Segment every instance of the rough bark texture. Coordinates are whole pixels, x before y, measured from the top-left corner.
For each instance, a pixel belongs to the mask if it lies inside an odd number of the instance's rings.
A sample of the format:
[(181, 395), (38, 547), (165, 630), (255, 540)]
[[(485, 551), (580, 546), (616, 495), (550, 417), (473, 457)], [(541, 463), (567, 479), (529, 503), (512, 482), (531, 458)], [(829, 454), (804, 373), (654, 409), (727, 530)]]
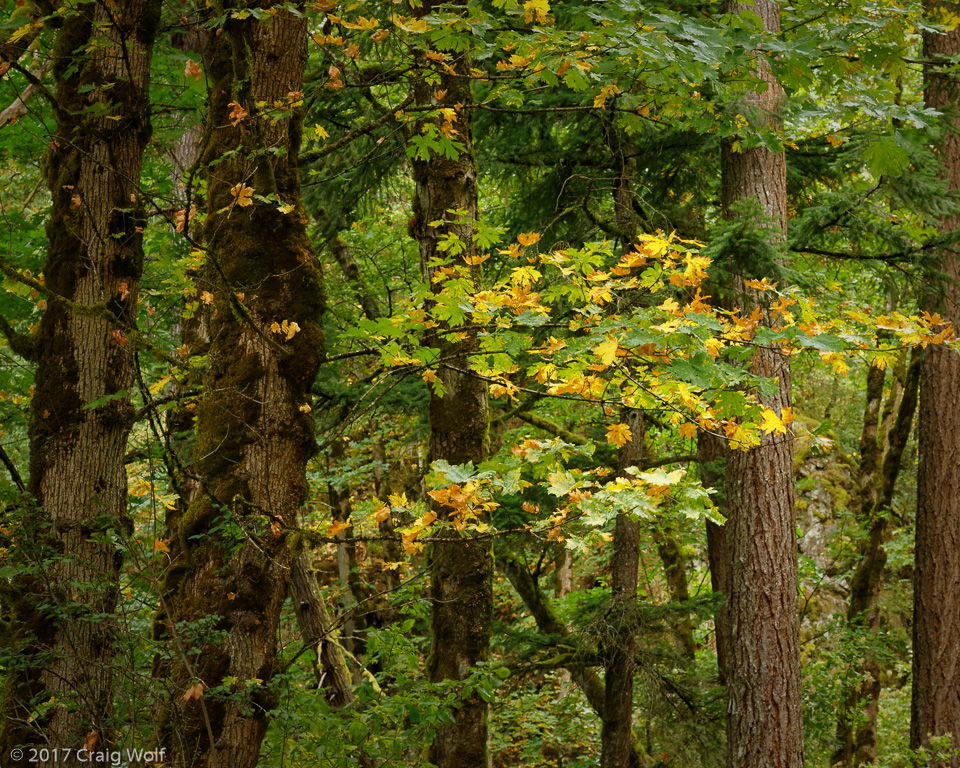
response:
[[(637, 597), (641, 524), (636, 517), (621, 511), (616, 517), (611, 564), (611, 606), (604, 623), (601, 653), (604, 659), (605, 681), (604, 713), (601, 734), (600, 768), (629, 768), (632, 744), (633, 694), (636, 648), (637, 614)], [(627, 468), (640, 466), (642, 457), (643, 427), (642, 411), (627, 408), (622, 415), (623, 422), (629, 426), (633, 439), (621, 448), (618, 469), (623, 474)]]
[[(322, 277), (306, 233), (296, 160), (301, 139), (299, 105), (306, 56), (307, 20), (280, 8), (263, 20), (237, 18), (225, 4), (227, 19), (220, 34), (210, 37), (205, 62), (212, 89), (202, 163), (206, 169), (208, 217), (201, 236), (208, 249), (202, 287), (214, 295), (204, 396), (197, 412), (195, 472), (202, 478), (202, 489), (179, 521), (180, 560), (169, 568), (163, 587), (170, 611), (162, 630), (180, 654), (170, 680), (174, 689), (163, 717), (165, 741), (174, 766), (255, 766), (274, 700), (268, 684), (278, 669), (276, 650), (278, 622), (290, 581), (293, 562), (289, 532), (297, 528), (297, 512), (306, 494), (305, 467), (314, 447), (309, 391), (322, 357)], [(245, 202), (244, 187), (294, 206), (290, 213), (278, 212), (276, 203)], [(209, 694), (229, 676), (237, 679), (232, 700)], [(184, 692), (201, 686), (205, 695), (184, 699)]]
[[(423, 77), (413, 86), (416, 104), (454, 109), (456, 121), (435, 120), (437, 126), (446, 121), (464, 147), (455, 161), (435, 154), (412, 163), (416, 192), (411, 230), (418, 241), (422, 268), (435, 294), (442, 289), (445, 277), (439, 265), (451, 259), (437, 247), (444, 235), (455, 234), (466, 249), (453, 260), (477, 286), (480, 278), (478, 269), (469, 265), (476, 253), (472, 235), (477, 214), (477, 174), (474, 157), (470, 111), (455, 107), (471, 103), (470, 66), (466, 54), (447, 54), (444, 67), (421, 56), (423, 70), (433, 69), (440, 82), (431, 86)], [(464, 680), (478, 663), (487, 660), (492, 612), (492, 556), (489, 538), (479, 538), (444, 527), (431, 547), (432, 643), (428, 671), (431, 681)], [(442, 459), (452, 464), (480, 463), (488, 451), (487, 387), (483, 381), (470, 375), (469, 354), (477, 348), (476, 334), (467, 331), (461, 339), (451, 336), (441, 326), (426, 342), (439, 349), (442, 361), (436, 375), (447, 391), (444, 396), (430, 395), (430, 461)], [(464, 699), (454, 713), (454, 722), (440, 726), (427, 758), (439, 768), (488, 768), (487, 704), (475, 693)], [(441, 520), (450, 520), (449, 509), (439, 507), (435, 510)], [(428, 1), (418, 13), (428, 14), (432, 6)]]
[[(730, 589), (727, 606), (730, 644), (726, 668), (728, 741), (727, 765), (731, 768), (794, 768), (803, 764), (803, 730), (801, 705), (797, 548), (795, 530), (792, 438), (790, 433), (763, 435), (759, 448), (732, 451), (727, 461), (726, 486), (729, 516), (726, 534)], [(786, 231), (786, 175), (784, 155), (761, 147), (736, 152), (728, 141), (722, 147), (723, 205), (730, 212), (739, 201), (754, 201), (762, 212), (773, 239), (783, 239)], [(778, 414), (791, 404), (791, 376), (789, 360), (774, 349), (757, 349), (751, 361), (753, 374), (778, 380), (778, 392), (760, 401)], [(782, 92), (766, 65), (758, 62), (757, 73), (769, 85), (764, 92), (746, 93), (756, 121), (769, 127), (775, 125)], [(745, 5), (727, 1), (724, 9), (731, 14), (749, 10), (759, 15), (767, 31), (779, 31), (779, 6), (767, 0)], [(757, 296), (744, 293), (747, 313), (757, 304)]]
[[(953, 756), (943, 761), (930, 760), (930, 765), (960, 766), (960, 668), (955, 646), (960, 633), (960, 460), (960, 411), (956, 408), (960, 392), (960, 356), (953, 350), (934, 345), (927, 350), (921, 375), (918, 436), (919, 455), (914, 584), (913, 669), (911, 748), (929, 745), (929, 737), (952, 733)], [(938, 74), (933, 66), (925, 68), (925, 105), (943, 111), (949, 124), (940, 151), (945, 176), (952, 191), (960, 190), (960, 145), (957, 84), (954, 74)], [(960, 256), (952, 249), (941, 254), (939, 287), (926, 297), (927, 309), (954, 323), (960, 320)], [(960, 54), (960, 28), (942, 35), (924, 34), (924, 59), (932, 60)], [(954, 217), (940, 223), (942, 231), (954, 232), (959, 222)], [(942, 5), (955, 11), (954, 2)]]
[[(54, 54), (57, 126), (45, 163), (53, 210), (47, 230), (49, 247), (44, 270), (48, 307), (40, 324), (40, 355), (29, 430), (31, 459), (28, 489), (39, 509), (28, 520), (34, 529), (20, 533), (24, 541), (47, 544), (41, 578), (21, 580), (13, 609), (13, 624), (26, 648), (27, 667), (10, 678), (4, 705), (3, 756), (16, 744), (40, 744), (52, 748), (80, 748), (91, 731), (102, 741), (111, 735), (114, 648), (119, 632), (114, 619), (121, 561), (111, 535), (129, 533), (124, 455), (134, 413), (128, 394), (134, 383), (134, 341), (131, 337), (143, 264), (142, 232), (145, 216), (138, 189), (143, 156), (151, 131), (147, 84), (159, 6), (151, 0), (122, 0), (112, 11), (97, 3), (63, 19)], [(57, 702), (44, 715), (30, 718), (38, 703)], [(86, 405), (105, 396), (116, 396), (97, 408)]]

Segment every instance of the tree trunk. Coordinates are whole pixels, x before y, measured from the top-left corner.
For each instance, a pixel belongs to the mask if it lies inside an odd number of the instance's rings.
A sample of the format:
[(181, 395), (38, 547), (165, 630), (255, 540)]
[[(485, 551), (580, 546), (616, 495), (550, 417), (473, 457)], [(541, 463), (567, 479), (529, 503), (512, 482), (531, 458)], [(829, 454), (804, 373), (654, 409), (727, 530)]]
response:
[[(670, 598), (680, 607), (689, 599), (689, 589), (686, 570), (686, 562), (681, 545), (674, 532), (657, 526), (653, 531), (653, 537), (662, 564)], [(680, 618), (676, 626), (677, 642), (680, 651), (687, 661), (694, 661), (696, 648), (693, 633), (693, 625), (689, 617)]]
[[(929, 737), (952, 734), (953, 755), (942, 760), (930, 760), (929, 765), (960, 767), (960, 665), (956, 661), (956, 640), (960, 633), (960, 461), (960, 411), (956, 410), (960, 389), (960, 354), (937, 344), (927, 349), (921, 374), (918, 435), (919, 451), (914, 584), (913, 678), (910, 746), (915, 749), (929, 745)], [(944, 174), (954, 195), (960, 186), (960, 144), (957, 85), (953, 74), (939, 74), (932, 65), (925, 65), (925, 105), (945, 113), (944, 141), (940, 149)], [(954, 249), (941, 253), (942, 292), (925, 297), (926, 309), (956, 324), (960, 319), (960, 258)], [(925, 60), (948, 59), (960, 53), (960, 28), (944, 34), (924, 33)], [(959, 224), (956, 216), (941, 222), (941, 230), (952, 234)]]
[[(421, 55), (419, 62), (425, 71), (432, 68), (439, 83), (430, 85), (423, 76), (413, 87), (416, 104), (449, 108), (456, 121), (434, 119), (435, 130), (452, 130), (463, 147), (456, 160), (436, 154), (412, 163), (416, 192), (411, 230), (418, 240), (422, 270), (434, 293), (442, 290), (445, 278), (438, 265), (451, 260), (476, 287), (481, 277), (475, 263), (474, 224), (477, 217), (477, 185), (470, 111), (459, 107), (472, 103), (470, 65), (467, 55), (447, 52), (442, 66)], [(492, 558), (490, 540), (444, 526), (431, 547), (432, 643), (428, 669), (430, 681), (464, 680), (476, 665), (487, 660), (492, 612)], [(454, 465), (480, 462), (486, 457), (488, 446), (487, 384), (469, 373), (469, 356), (478, 346), (475, 332), (467, 331), (455, 339), (442, 325), (428, 337), (428, 344), (439, 349), (442, 362), (436, 374), (447, 394), (430, 393), (430, 461), (442, 459)], [(460, 701), (451, 723), (440, 725), (427, 757), (437, 768), (488, 768), (487, 705), (476, 692)], [(437, 245), (445, 235), (456, 235), (465, 250), (452, 260)], [(450, 508), (435, 507), (440, 521), (451, 521)], [(432, 10), (428, 1), (419, 12), (425, 15)]]
[[(277, 630), (293, 564), (288, 532), (297, 529), (297, 512), (307, 493), (305, 468), (314, 446), (309, 392), (322, 355), (322, 277), (305, 230), (306, 218), (301, 202), (297, 159), (301, 134), (299, 104), (306, 56), (307, 20), (278, 5), (264, 22), (229, 11), (222, 30), (209, 41), (205, 62), (212, 89), (203, 162), (206, 171), (207, 216), (202, 235), (208, 250), (202, 285), (213, 297), (205, 391), (197, 413), (196, 469), (203, 487), (180, 521), (179, 538), (184, 557), (168, 571), (163, 588), (169, 599), (170, 620), (185, 648), (171, 677), (175, 689), (164, 717), (166, 742), (175, 766), (255, 767), (274, 697), (268, 685), (278, 669)], [(264, 203), (251, 198), (254, 193), (293, 207), (285, 214), (275, 202)], [(225, 684), (230, 695), (208, 692)]]
[[(794, 516), (793, 449), (789, 430), (786, 435), (764, 434), (758, 448), (731, 451), (727, 463), (726, 489), (729, 515), (726, 536), (730, 588), (727, 606), (729, 640), (727, 678), (728, 768), (794, 768), (803, 764), (803, 728), (801, 706), (797, 549)], [(723, 205), (730, 214), (740, 201), (753, 201), (765, 216), (771, 239), (783, 241), (786, 231), (786, 171), (784, 154), (763, 148), (736, 150), (728, 140), (722, 146)], [(757, 348), (750, 363), (753, 374), (778, 380), (777, 392), (771, 397), (759, 397), (761, 403), (779, 415), (791, 402), (791, 375), (789, 359), (774, 349)], [(766, 127), (774, 127), (782, 91), (766, 65), (758, 63), (756, 74), (768, 84), (766, 90), (746, 95)], [(779, 6), (769, 0), (740, 4), (728, 1), (724, 8), (729, 13), (753, 12), (759, 15), (767, 32), (779, 31)], [(757, 296), (744, 292), (746, 314), (757, 304)]]
[[(52, 748), (78, 748), (93, 731), (101, 742), (111, 737), (112, 721), (114, 648), (119, 631), (114, 619), (121, 557), (114, 538), (130, 534), (124, 454), (134, 415), (129, 395), (134, 379), (136, 339), (132, 335), (143, 263), (142, 233), (146, 218), (138, 188), (144, 153), (151, 134), (148, 85), (154, 35), (160, 6), (151, 0), (120, 0), (117, 9), (96, 3), (83, 13), (65, 15), (54, 52), (56, 134), (52, 139), (45, 166), (53, 209), (47, 229), (49, 245), (44, 271), (47, 306), (39, 327), (40, 353), (30, 425), (30, 476), (28, 488), (40, 511), (29, 520), (37, 528), (20, 532), (18, 539), (46, 544), (42, 578), (22, 581), (13, 609), (14, 625), (27, 649), (26, 667), (11, 676), (4, 704), (3, 756), (16, 744), (39, 744)], [(56, 702), (41, 718), (30, 718), (37, 704)], [(88, 404), (109, 396), (109, 400), (94, 408)]]
[[(637, 613), (637, 597), (641, 524), (637, 518), (626, 512), (619, 512), (615, 524), (611, 565), (611, 606), (604, 623), (601, 653), (604, 659), (605, 681), (604, 713), (601, 734), (600, 768), (629, 768), (632, 744), (633, 695), (636, 649)], [(644, 427), (642, 411), (626, 408), (621, 416), (632, 432), (632, 440), (621, 447), (618, 470), (623, 474), (627, 468), (641, 465)]]

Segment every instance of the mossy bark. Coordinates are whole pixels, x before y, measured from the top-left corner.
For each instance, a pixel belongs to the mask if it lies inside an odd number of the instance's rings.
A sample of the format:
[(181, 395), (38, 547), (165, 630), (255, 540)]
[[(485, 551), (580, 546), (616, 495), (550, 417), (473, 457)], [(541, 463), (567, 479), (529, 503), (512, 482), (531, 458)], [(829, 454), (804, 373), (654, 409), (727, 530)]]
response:
[[(48, 547), (36, 578), (22, 577), (13, 606), (13, 626), (25, 648), (25, 667), (8, 678), (0, 751), (5, 756), (13, 745), (39, 744), (52, 748), (79, 748), (92, 730), (104, 744), (112, 730), (113, 668), (119, 630), (114, 619), (121, 559), (112, 536), (129, 534), (124, 456), (134, 414), (129, 395), (134, 379), (134, 347), (127, 335), (134, 322), (143, 263), (142, 234), (145, 216), (138, 188), (144, 151), (151, 134), (148, 79), (159, 5), (151, 0), (119, 0), (116, 8), (92, 3), (63, 19), (54, 53), (56, 135), (52, 136), (44, 165), (53, 208), (47, 228), (49, 246), (44, 270), (48, 307), (40, 323), (38, 367), (29, 428), (30, 470), (28, 489), (38, 508), (30, 517), (36, 539)], [(114, 397), (96, 408), (88, 405), (106, 396)], [(36, 705), (53, 703), (37, 718)]]
[[(478, 269), (470, 264), (477, 252), (472, 238), (477, 214), (477, 173), (474, 157), (470, 111), (461, 107), (472, 102), (469, 57), (464, 53), (446, 53), (443, 64), (418, 56), (422, 74), (414, 86), (415, 103), (453, 110), (456, 121), (434, 120), (438, 131), (446, 121), (463, 147), (456, 160), (434, 154), (412, 163), (416, 192), (411, 232), (418, 240), (422, 270), (434, 293), (442, 291), (447, 279), (440, 265), (448, 261), (476, 286), (481, 278)], [(490, 540), (444, 526), (431, 546), (432, 645), (427, 671), (432, 682), (464, 680), (475, 666), (488, 658), (492, 609), (492, 557)], [(442, 459), (454, 465), (481, 462), (488, 453), (487, 384), (470, 373), (470, 355), (478, 349), (475, 331), (455, 333), (441, 324), (425, 341), (439, 350), (441, 362), (436, 374), (446, 391), (444, 395), (430, 394), (430, 461)], [(440, 725), (427, 757), (437, 768), (488, 768), (487, 705), (476, 692), (460, 700), (452, 722)], [(456, 235), (465, 250), (451, 260), (438, 246), (446, 235)], [(450, 509), (439, 506), (435, 509), (441, 521), (451, 522)], [(426, 15), (432, 10), (429, 1), (417, 12)], [(434, 79), (434, 85), (427, 82), (428, 74)]]
[[(727, 459), (726, 484), (728, 511), (726, 538), (729, 578), (727, 609), (729, 649), (726, 657), (728, 768), (791, 768), (802, 765), (804, 755), (798, 601), (798, 567), (794, 509), (793, 449), (790, 431), (783, 435), (765, 434), (757, 448), (731, 451)], [(736, 151), (729, 140), (722, 143), (722, 202), (729, 215), (736, 215), (740, 201), (752, 201), (763, 214), (772, 242), (783, 241), (786, 233), (786, 167), (784, 153), (761, 148)], [(778, 415), (791, 404), (791, 371), (789, 359), (775, 349), (756, 348), (752, 358), (751, 372), (777, 381), (777, 392), (759, 400)], [(775, 128), (783, 91), (767, 65), (758, 61), (755, 73), (767, 86), (745, 94), (762, 129)], [(779, 6), (770, 0), (742, 4), (727, 0), (724, 11), (733, 14), (751, 12), (759, 16), (766, 31), (775, 33), (780, 29)], [(759, 297), (743, 290), (744, 313), (748, 313), (759, 304)], [(742, 275), (753, 279), (762, 275)]]
[[(194, 471), (202, 478), (201, 489), (178, 523), (181, 560), (169, 570), (163, 588), (170, 605), (164, 632), (180, 656), (169, 680), (174, 689), (163, 717), (165, 742), (176, 766), (255, 766), (274, 699), (270, 684), (278, 669), (277, 631), (291, 576), (292, 556), (289, 533), (297, 528), (297, 513), (307, 493), (305, 466), (315, 449), (313, 419), (309, 412), (310, 390), (322, 356), (322, 276), (307, 235), (297, 162), (301, 138), (300, 98), (306, 57), (307, 20), (272, 2), (261, 20), (232, 13), (241, 7), (221, 4), (214, 9), (227, 19), (207, 45), (205, 62), (211, 89), (202, 162), (206, 174), (207, 218), (201, 235), (208, 252), (201, 283), (213, 296), (204, 391), (197, 413)], [(225, 685), (225, 678), (236, 678), (228, 696), (208, 691)], [(183, 699), (183, 693), (199, 682), (205, 695)], [(258, 196), (275, 197), (268, 202), (251, 198), (248, 189)]]
[[(919, 455), (914, 583), (913, 674), (910, 748), (929, 746), (930, 737), (952, 734), (950, 757), (929, 761), (928, 765), (960, 767), (960, 664), (956, 663), (956, 640), (960, 633), (960, 460), (960, 413), (956, 406), (960, 391), (960, 354), (941, 345), (927, 348), (921, 376), (918, 424)], [(937, 63), (924, 65), (924, 97), (926, 106), (944, 113), (944, 138), (940, 148), (944, 175), (954, 196), (960, 187), (960, 96), (955, 76), (949, 70), (949, 61), (960, 53), (960, 28), (943, 34), (924, 33), (924, 59), (933, 62), (942, 61), (947, 72), (939, 72)], [(926, 309), (955, 324), (960, 320), (960, 257), (954, 249), (942, 251), (938, 283), (941, 289), (925, 296)], [(955, 215), (941, 222), (940, 230), (953, 234), (960, 223)], [(954, 8), (954, 4), (928, 3), (928, 7)]]

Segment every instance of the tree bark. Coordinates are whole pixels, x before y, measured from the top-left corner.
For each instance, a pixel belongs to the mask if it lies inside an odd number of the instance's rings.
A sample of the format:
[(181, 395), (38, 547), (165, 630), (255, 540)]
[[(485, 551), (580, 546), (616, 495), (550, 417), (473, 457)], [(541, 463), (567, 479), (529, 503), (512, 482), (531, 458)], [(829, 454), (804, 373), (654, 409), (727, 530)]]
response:
[[(305, 230), (297, 160), (301, 135), (299, 103), (306, 57), (307, 19), (271, 2), (272, 14), (260, 21), (223, 7), (228, 20), (208, 44), (205, 62), (211, 89), (203, 163), (207, 185), (207, 218), (201, 235), (208, 252), (201, 285), (213, 295), (208, 364), (197, 419), (196, 469), (203, 487), (180, 521), (178, 536), (183, 558), (169, 569), (162, 589), (170, 596), (168, 635), (178, 635), (185, 647), (171, 678), (176, 689), (163, 716), (166, 742), (174, 766), (255, 767), (274, 697), (268, 684), (279, 668), (276, 648), (278, 624), (294, 566), (288, 533), (297, 529), (297, 512), (306, 495), (305, 465), (314, 448), (309, 392), (322, 356), (322, 277)], [(255, 193), (293, 207), (286, 213), (251, 197)], [(229, 694), (209, 693), (225, 685)]]
[[(913, 674), (910, 747), (916, 749), (929, 746), (931, 736), (951, 735), (952, 756), (941, 760), (930, 759), (928, 765), (960, 767), (960, 666), (956, 659), (956, 640), (960, 633), (960, 461), (960, 413), (956, 406), (960, 391), (960, 354), (938, 345), (927, 349), (921, 374), (918, 435), (919, 449), (914, 585)], [(955, 194), (960, 186), (960, 145), (957, 85), (953, 74), (940, 74), (934, 65), (925, 65), (924, 80), (926, 106), (944, 112), (944, 139), (939, 151), (950, 191)], [(940, 313), (946, 323), (960, 321), (960, 256), (952, 249), (940, 253), (941, 291), (925, 296), (926, 310)], [(931, 60), (947, 59), (960, 53), (960, 28), (944, 34), (924, 33), (924, 59)], [(959, 221), (953, 215), (940, 223), (941, 232), (955, 232)], [(936, 8), (942, 4), (930, 2), (929, 7)]]
[[(148, 81), (160, 5), (152, 0), (120, 0), (116, 8), (96, 3), (63, 18), (54, 53), (56, 134), (52, 138), (46, 161), (47, 184), (52, 196), (52, 215), (47, 227), (49, 245), (44, 271), (48, 306), (39, 325), (40, 355), (29, 428), (30, 474), (28, 489), (38, 509), (17, 539), (47, 545), (38, 564), (43, 573), (20, 580), (12, 611), (13, 624), (26, 648), (25, 666), (11, 676), (4, 701), (2, 755), (15, 745), (39, 744), (52, 748), (80, 748), (92, 732), (101, 742), (111, 737), (114, 653), (119, 631), (114, 617), (122, 559), (113, 538), (130, 534), (124, 454), (135, 414), (128, 395), (134, 383), (136, 309), (143, 264), (142, 233), (146, 217), (138, 188), (144, 151), (151, 134)], [(38, 704), (55, 702), (45, 715), (30, 718)], [(111, 398), (94, 408), (91, 402)]]
[[(604, 622), (601, 652), (604, 659), (605, 683), (604, 712), (601, 733), (600, 768), (629, 768), (632, 747), (633, 689), (636, 662), (637, 598), (641, 525), (640, 520), (626, 512), (619, 512), (616, 518), (611, 563), (611, 605)], [(621, 417), (632, 433), (632, 440), (622, 447), (618, 461), (620, 474), (641, 463), (644, 426), (642, 410), (625, 409)]]
[[(470, 63), (466, 53), (445, 53), (446, 60), (441, 66), (420, 55), (418, 61), (424, 72), (414, 86), (415, 103), (451, 109), (456, 121), (433, 118), (436, 129), (452, 130), (463, 148), (455, 159), (435, 154), (413, 162), (413, 175), (416, 187), (411, 233), (418, 240), (422, 270), (434, 293), (442, 290), (446, 279), (439, 265), (449, 261), (477, 286), (480, 280), (479, 268), (472, 265), (476, 252), (473, 236), (477, 212), (477, 175), (473, 148), (470, 110), (460, 108), (472, 102)], [(431, 681), (464, 680), (473, 668), (488, 658), (492, 607), (492, 557), (490, 540), (444, 526), (433, 543), (431, 554), (432, 643), (427, 672)], [(430, 461), (442, 459), (454, 465), (483, 462), (488, 450), (487, 388), (484, 382), (470, 374), (470, 355), (478, 346), (475, 332), (466, 330), (458, 338), (442, 325), (426, 339), (429, 345), (439, 349), (442, 362), (435, 374), (447, 391), (442, 397), (432, 392), (430, 399)], [(437, 768), (488, 768), (488, 706), (476, 692), (460, 700), (452, 722), (440, 725), (427, 757)], [(465, 250), (452, 259), (437, 246), (445, 235), (456, 235)], [(435, 510), (443, 523), (452, 521), (450, 509), (438, 506)], [(431, 67), (439, 84), (430, 85), (424, 76)], [(430, 14), (433, 4), (427, 1), (417, 13)]]
[[(726, 484), (729, 516), (726, 534), (730, 589), (727, 606), (730, 642), (727, 669), (728, 768), (794, 768), (803, 764), (803, 728), (801, 706), (797, 549), (794, 516), (793, 449), (789, 429), (786, 435), (764, 434), (758, 447), (748, 450), (733, 449), (728, 457)], [(721, 147), (723, 204), (729, 215), (741, 201), (753, 201), (765, 217), (771, 239), (783, 242), (786, 232), (786, 170), (784, 153), (761, 148), (736, 150), (728, 139)], [(774, 349), (759, 349), (753, 355), (751, 366), (753, 374), (778, 380), (777, 392), (771, 397), (759, 397), (761, 403), (779, 415), (791, 402), (791, 373), (789, 359)], [(775, 127), (782, 91), (768, 67), (758, 61), (756, 74), (768, 84), (766, 90), (746, 94), (758, 121), (768, 128)], [(727, 1), (724, 8), (728, 13), (754, 12), (762, 19), (765, 31), (779, 31), (779, 6), (769, 0), (743, 4)], [(758, 296), (743, 292), (747, 313), (758, 303)]]

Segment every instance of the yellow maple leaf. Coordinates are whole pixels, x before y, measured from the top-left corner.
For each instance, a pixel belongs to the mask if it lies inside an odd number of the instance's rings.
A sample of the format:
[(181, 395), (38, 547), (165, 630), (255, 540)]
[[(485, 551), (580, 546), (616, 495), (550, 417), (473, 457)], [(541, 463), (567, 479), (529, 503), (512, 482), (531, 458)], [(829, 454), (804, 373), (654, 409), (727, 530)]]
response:
[(168, 544), (169, 540), (167, 539), (162, 540), (157, 538), (155, 538), (153, 546), (153, 552), (161, 551), (167, 553), (171, 552)]
[(394, 19), (394, 24), (405, 31), (417, 34), (424, 34), (428, 29), (428, 23), (423, 19), (418, 19), (414, 18), (408, 19), (402, 16)]
[(522, 233), (517, 236), (518, 242), (523, 246), (529, 246), (538, 242), (541, 237), (539, 233), (534, 232), (532, 233)]
[(28, 23), (15, 31), (6, 42), (9, 44), (13, 44), (17, 42), (27, 35), (34, 27), (38, 28), (42, 25), (36, 23), (32, 24)]
[(759, 425), (760, 430), (768, 434), (776, 433), (785, 435), (786, 427), (783, 421), (772, 410), (764, 408), (763, 413), (763, 417)]
[(617, 352), (619, 346), (616, 338), (607, 337), (607, 340), (597, 346), (594, 351), (601, 361), (604, 366), (608, 366), (612, 364), (616, 358)]
[(171, 378), (171, 374), (167, 374), (160, 379), (149, 386), (148, 390), (151, 395), (155, 395), (167, 385)]
[(229, 190), (235, 199), (235, 203), (241, 207), (245, 207), (250, 205), (253, 203), (252, 196), (255, 190), (241, 182)]
[(617, 85), (612, 84), (603, 87), (598, 95), (594, 98), (593, 107), (599, 109), (603, 108), (607, 99), (608, 98), (613, 95), (617, 95), (620, 91)]
[(525, 22), (529, 23), (533, 21), (534, 16), (536, 16), (537, 21), (541, 22), (545, 21), (550, 9), (549, 3), (545, 0), (527, 0), (523, 6), (525, 12)]
[(668, 298), (657, 308), (667, 312), (674, 313), (679, 310), (679, 305), (677, 301), (672, 298)]
[(697, 431), (697, 426), (689, 422), (685, 422), (678, 427), (678, 432), (681, 437), (686, 438), (692, 438), (696, 437)]
[(608, 426), (607, 433), (607, 441), (619, 447), (623, 447), (626, 443), (632, 441), (632, 434), (628, 425), (620, 423)]
[(350, 527), (353, 523), (349, 520), (345, 521), (336, 521), (331, 524), (328, 530), (328, 535), (335, 536)]

